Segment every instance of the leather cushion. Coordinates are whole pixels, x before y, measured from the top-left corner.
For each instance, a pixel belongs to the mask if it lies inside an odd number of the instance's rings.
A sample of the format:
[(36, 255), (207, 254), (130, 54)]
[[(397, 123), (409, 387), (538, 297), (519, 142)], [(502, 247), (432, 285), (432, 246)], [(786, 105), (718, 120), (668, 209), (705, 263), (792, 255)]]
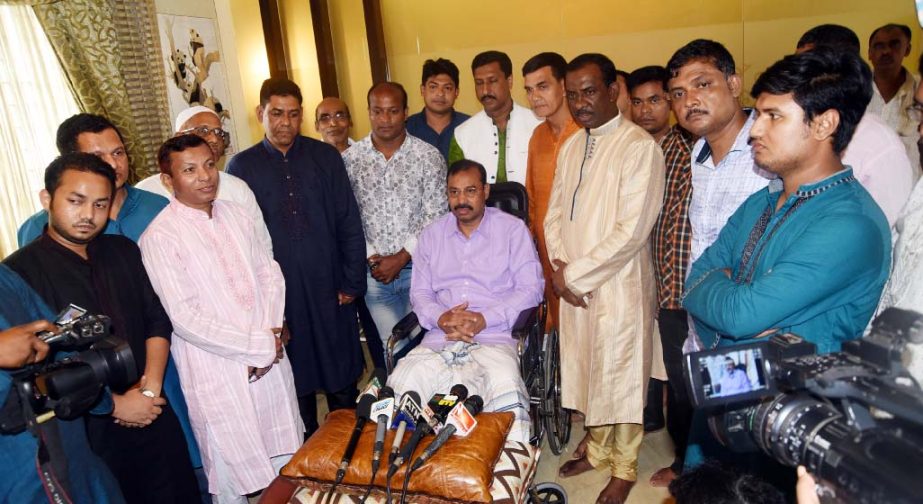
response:
[[(425, 464), (413, 473), (408, 486), (408, 492), (454, 501), (484, 503), (492, 501), (490, 492), (494, 466), (498, 459), (513, 421), (513, 413), (483, 413), (477, 416), (478, 426), (465, 438), (453, 437)], [(281, 472), (283, 476), (308, 479), (319, 482), (332, 482), (355, 423), (355, 412), (351, 410), (339, 410), (330, 413), (322, 426), (295, 454)], [(369, 483), (371, 476), (371, 459), (376, 423), (367, 422), (342, 484), (349, 487), (364, 487)], [(387, 452), (393, 440), (394, 430), (387, 430), (382, 466), (375, 478), (375, 485), (382, 489), (386, 487), (387, 463)], [(405, 463), (392, 479), (392, 491), (400, 492), (407, 464)], [(411, 460), (420, 454), (433, 441), (433, 436), (427, 436), (420, 443)], [(409, 431), (404, 439), (409, 440)]]

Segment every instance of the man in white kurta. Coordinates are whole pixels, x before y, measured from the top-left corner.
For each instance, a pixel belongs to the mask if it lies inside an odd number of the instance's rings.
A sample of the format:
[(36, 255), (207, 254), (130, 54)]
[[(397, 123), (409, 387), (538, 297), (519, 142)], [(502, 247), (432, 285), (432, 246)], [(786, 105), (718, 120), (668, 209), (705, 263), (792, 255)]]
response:
[(215, 494), (219, 503), (247, 502), (246, 495), (267, 487), (280, 468), (301, 444), (304, 428), (298, 410), (291, 368), (279, 341), (283, 318), (285, 285), (280, 268), (257, 238), (256, 222), (236, 203), (215, 199), (219, 178), (207, 144), (200, 137), (185, 135), (167, 140), (158, 156), (165, 182), (175, 191), (169, 205), (150, 224), (140, 240), (143, 260), (153, 285), (174, 325), (172, 354), (177, 366), (195, 435), (200, 447), (211, 494)]
[(619, 115), (616, 103), (618, 95), (614, 64), (603, 55), (580, 55), (569, 63), (565, 82), (569, 107), (575, 119), (583, 128), (567, 140), (559, 155), (545, 228), (549, 257), (556, 270), (552, 277), (556, 294), (563, 298), (560, 309), (562, 393), (563, 406), (584, 412), (589, 433), (586, 453), (561, 467), (561, 476), (572, 476), (593, 468), (608, 468), (612, 474), (609, 483), (599, 496), (598, 503), (623, 503), (637, 477), (637, 456), (643, 434), (642, 422), (645, 392), (650, 367), (652, 335), (656, 300), (648, 238), (661, 208), (666, 172), (660, 147), (647, 132)]

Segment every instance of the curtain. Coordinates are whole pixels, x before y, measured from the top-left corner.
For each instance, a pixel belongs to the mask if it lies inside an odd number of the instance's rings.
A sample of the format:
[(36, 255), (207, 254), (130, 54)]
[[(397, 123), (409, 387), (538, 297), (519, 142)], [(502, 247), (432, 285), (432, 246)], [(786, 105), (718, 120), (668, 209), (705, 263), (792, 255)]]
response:
[(119, 128), (130, 156), (132, 172), (128, 182), (133, 183), (155, 171), (156, 150), (172, 131), (166, 94), (164, 74), (153, 0), (0, 0), (0, 3), (26, 4), (32, 6), (63, 68), (81, 110), (105, 116)]
[(0, 5), (0, 146), (0, 253), (1, 259), (17, 249), (16, 231), (21, 223), (40, 208), (38, 193), (44, 185), (43, 180), (44, 169), (57, 154), (54, 134), (61, 121), (80, 111), (50, 44), (32, 9), (26, 6)]

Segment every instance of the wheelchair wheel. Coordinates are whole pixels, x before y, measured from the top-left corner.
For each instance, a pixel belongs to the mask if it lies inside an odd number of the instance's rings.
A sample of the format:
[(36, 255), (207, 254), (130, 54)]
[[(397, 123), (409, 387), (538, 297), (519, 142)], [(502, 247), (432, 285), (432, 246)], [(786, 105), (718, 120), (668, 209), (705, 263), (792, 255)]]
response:
[(554, 455), (560, 455), (570, 438), (571, 426), (571, 415), (569, 410), (563, 408), (561, 402), (561, 387), (560, 364), (559, 337), (557, 329), (553, 328), (549, 335), (544, 358), (544, 377), (545, 387), (544, 412), (545, 433), (547, 434), (550, 447)]
[(545, 482), (534, 486), (529, 491), (529, 497), (527, 501), (530, 504), (567, 504), (567, 496), (565, 490), (558, 484), (550, 482)]

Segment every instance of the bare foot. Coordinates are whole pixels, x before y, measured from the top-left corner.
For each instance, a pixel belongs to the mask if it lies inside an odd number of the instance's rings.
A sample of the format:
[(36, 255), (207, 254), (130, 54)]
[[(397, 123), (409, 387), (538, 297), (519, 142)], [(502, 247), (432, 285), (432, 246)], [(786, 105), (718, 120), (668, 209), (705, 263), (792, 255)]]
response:
[(588, 432), (587, 432), (579, 443), (572, 455), (572, 459), (578, 459), (586, 457), (588, 443), (590, 436)]
[(595, 504), (624, 504), (630, 491), (636, 482), (629, 481), (614, 477), (611, 477), (609, 482), (599, 495)]
[(578, 459), (569, 461), (562, 465), (559, 470), (559, 475), (563, 478), (579, 475), (594, 468), (589, 462), (585, 456)]
[(677, 476), (670, 466), (660, 469), (653, 474), (650, 479), (650, 485), (654, 487), (667, 487)]

